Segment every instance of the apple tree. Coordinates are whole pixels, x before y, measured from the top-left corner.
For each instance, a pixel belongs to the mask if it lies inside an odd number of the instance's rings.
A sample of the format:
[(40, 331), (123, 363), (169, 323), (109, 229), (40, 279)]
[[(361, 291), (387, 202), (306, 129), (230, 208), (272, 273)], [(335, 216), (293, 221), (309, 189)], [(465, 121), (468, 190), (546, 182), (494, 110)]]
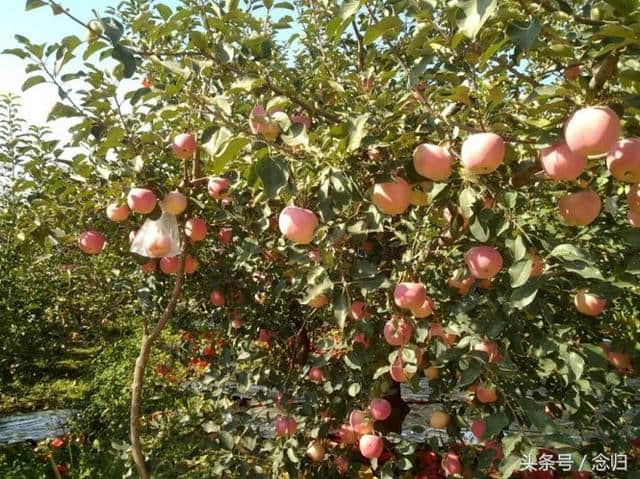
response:
[[(527, 459), (570, 457), (576, 471), (583, 457), (628, 453), (640, 427), (640, 417), (632, 410), (637, 393), (640, 248), (640, 97), (640, 3), (636, 0), (494, 0), (226, 1), (184, 0), (177, 2), (126, 0), (92, 19), (78, 18), (62, 1), (27, 0), (27, 9), (51, 8), (55, 22), (70, 21), (87, 30), (87, 41), (72, 34), (51, 45), (38, 45), (21, 36), (13, 53), (25, 59), (30, 76), (24, 90), (43, 82), (55, 83), (61, 96), (49, 119), (72, 119), (72, 146), (80, 148), (66, 167), (69, 184), (82, 178), (77, 229), (52, 249), (81, 247), (87, 264), (107, 260), (115, 269), (139, 262), (139, 298), (145, 305), (139, 356), (132, 370), (130, 425), (131, 456), (139, 477), (244, 477), (354, 477), (364, 468), (377, 477), (560, 477), (561, 472), (521, 471)], [(159, 434), (143, 399), (150, 358), (166, 329), (205, 332), (211, 348), (199, 355), (205, 372), (192, 378)], [(410, 429), (428, 437), (417, 442), (402, 433), (416, 391), (429, 408), (423, 424)], [(180, 435), (181, 455), (162, 456), (172, 435)]]

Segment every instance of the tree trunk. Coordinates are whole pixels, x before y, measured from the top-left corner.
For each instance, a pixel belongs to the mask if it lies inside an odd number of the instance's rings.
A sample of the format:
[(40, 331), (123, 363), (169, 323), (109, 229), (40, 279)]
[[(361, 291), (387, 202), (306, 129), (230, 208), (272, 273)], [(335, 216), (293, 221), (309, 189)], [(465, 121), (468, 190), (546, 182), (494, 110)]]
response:
[(149, 334), (144, 333), (141, 341), (139, 357), (136, 360), (132, 384), (132, 388), (130, 408), (130, 437), (132, 449), (132, 455), (138, 474), (141, 479), (150, 479), (151, 475), (147, 467), (140, 437), (139, 427), (141, 411), (142, 396), (145, 372), (153, 342), (157, 339), (166, 324), (172, 316), (178, 302), (182, 287), (184, 278), (184, 251), (180, 258), (176, 281), (172, 293), (170, 300), (165, 309), (161, 318)]
[(141, 479), (149, 479), (150, 475), (147, 469), (139, 433), (139, 421), (141, 409), (142, 392), (146, 367), (150, 353), (151, 343), (147, 335), (143, 335), (141, 343), (140, 352), (135, 364), (132, 386), (132, 392), (130, 410), (130, 434), (133, 458), (138, 474)]

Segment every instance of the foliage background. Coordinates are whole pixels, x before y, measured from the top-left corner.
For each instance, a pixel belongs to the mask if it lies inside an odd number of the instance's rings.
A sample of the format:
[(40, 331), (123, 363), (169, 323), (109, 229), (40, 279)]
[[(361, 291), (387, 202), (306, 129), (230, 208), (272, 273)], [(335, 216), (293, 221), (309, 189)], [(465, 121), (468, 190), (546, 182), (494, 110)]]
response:
[[(455, 419), (448, 429), (452, 445), (429, 444), (440, 453), (454, 446), (473, 473), (507, 477), (519, 467), (522, 456), (542, 446), (578, 455), (630, 451), (629, 440), (638, 435), (638, 416), (628, 417), (637, 393), (639, 232), (627, 225), (626, 188), (609, 176), (602, 158), (590, 160), (588, 170), (573, 184), (545, 181), (537, 163), (537, 150), (561, 138), (564, 120), (583, 104), (607, 104), (621, 116), (625, 138), (638, 135), (639, 2), (471, 1), (225, 2), (184, 1), (179, 9), (144, 0), (128, 0), (102, 15), (103, 35), (82, 39), (72, 34), (51, 45), (39, 45), (22, 36), (8, 53), (24, 59), (30, 75), (23, 88), (52, 81), (61, 95), (49, 118), (75, 118), (70, 144), (47, 140), (47, 132), (18, 123), (12, 99), (5, 99), (1, 162), (6, 171), (2, 199), (2, 276), (0, 282), (0, 371), (8, 387), (7, 407), (30, 407), (14, 398), (40, 378), (79, 372), (46, 370), (57, 359), (82, 347), (81, 364), (100, 375), (81, 378), (77, 397), (65, 398), (87, 408), (81, 458), (72, 471), (120, 471), (128, 468), (126, 414), (129, 377), (141, 322), (160, 313), (173, 281), (160, 274), (144, 276), (128, 252), (128, 233), (139, 226), (141, 217), (117, 226), (103, 216), (107, 203), (123, 200), (130, 186), (149, 186), (159, 194), (180, 186), (184, 165), (170, 153), (170, 140), (177, 132), (195, 131), (201, 146), (191, 177), (222, 174), (233, 182), (233, 206), (224, 209), (201, 188), (193, 188), (189, 214), (207, 219), (209, 238), (193, 252), (202, 267), (188, 280), (174, 319), (154, 354), (153, 363), (170, 367), (171, 373), (151, 374), (146, 386), (145, 445), (157, 477), (278, 476), (303, 470), (311, 477), (336, 473), (332, 461), (311, 465), (303, 455), (310, 438), (324, 438), (355, 408), (364, 408), (372, 397), (398, 394), (387, 372), (395, 351), (379, 338), (384, 322), (394, 312), (390, 292), (398, 281), (413, 279), (425, 282), (438, 307), (433, 319), (418, 321), (412, 341), (443, 371), (428, 400), (442, 403)], [(372, 184), (398, 173), (415, 185), (425, 182), (411, 167), (412, 150), (421, 142), (445, 143), (456, 153), (469, 132), (482, 130), (499, 132), (509, 143), (505, 165), (492, 175), (475, 177), (457, 171), (447, 183), (419, 185), (428, 191), (428, 202), (399, 217), (382, 216), (369, 201)], [(253, 385), (267, 386), (302, 400), (282, 408), (299, 420), (298, 435), (285, 441), (262, 439), (253, 409), (237, 399)], [(461, 296), (446, 280), (464, 265), (463, 253), (478, 243), (494, 244), (503, 254), (507, 266), (490, 288)], [(309, 261), (306, 248), (290, 245), (269, 227), (271, 219), (290, 202), (316, 210), (322, 221), (312, 247), (322, 252), (319, 265)], [(598, 192), (606, 206), (594, 224), (578, 229), (562, 225), (555, 212), (558, 197), (588, 184)], [(390, 427), (385, 436), (393, 458), (373, 468), (379, 477), (395, 477), (420, 467), (415, 452), (428, 446), (406, 443)], [(287, 112), (273, 115), (284, 133), (273, 143), (251, 133), (247, 117), (256, 102)], [(479, 417), (489, 420), (491, 437), (501, 442), (505, 458), (492, 464), (490, 451), (477, 444), (460, 444), (461, 431)], [(580, 315), (572, 305), (572, 292), (585, 286), (610, 300), (605, 313), (594, 319)], [(89, 258), (78, 252), (74, 239), (86, 228), (105, 232), (109, 243), (104, 254)], [(480, 405), (467, 390), (477, 379), (498, 386), (499, 400), (495, 405)], [(602, 340), (632, 356), (633, 372), (621, 374), (607, 362)], [(484, 338), (496, 341), (506, 359), (496, 365), (471, 347)], [(372, 319), (355, 323), (346, 316), (351, 301), (362, 297), (372, 306)], [(542, 278), (529, 279), (528, 249), (535, 248), (549, 266)], [(452, 348), (428, 335), (430, 322), (440, 323), (460, 339)], [(26, 9), (50, 8), (56, 22), (70, 21), (55, 2), (29, 0)], [(117, 86), (124, 79), (146, 77), (152, 82), (119, 96)], [(215, 310), (207, 302), (212, 288), (225, 291), (228, 307)], [(330, 307), (315, 311), (304, 304), (322, 292), (332, 297)], [(328, 380), (319, 386), (306, 379), (310, 365), (322, 367)], [(234, 244), (225, 247), (215, 237), (220, 227), (233, 228)], [(254, 342), (261, 328), (276, 333), (268, 349)], [(580, 63), (583, 74), (574, 82), (563, 79), (565, 67)], [(313, 121), (310, 131), (291, 121), (292, 115), (305, 112)], [(331, 455), (349, 455), (353, 473), (360, 465), (354, 452), (339, 447)], [(232, 331), (229, 320), (237, 312), (246, 320), (242, 331)], [(361, 331), (372, 344), (367, 350), (352, 341)], [(260, 392), (255, 401), (272, 402), (271, 392)], [(114, 69), (103, 69), (99, 60), (116, 59)], [(543, 439), (523, 432), (532, 428), (546, 433)], [(462, 212), (446, 222), (443, 209)], [(198, 369), (198, 359), (211, 364), (206, 374)], [(484, 208), (486, 198), (495, 198), (494, 208)], [(57, 390), (44, 402), (56, 404)], [(367, 153), (378, 148), (381, 160)], [(164, 410), (159, 421), (149, 415)]]

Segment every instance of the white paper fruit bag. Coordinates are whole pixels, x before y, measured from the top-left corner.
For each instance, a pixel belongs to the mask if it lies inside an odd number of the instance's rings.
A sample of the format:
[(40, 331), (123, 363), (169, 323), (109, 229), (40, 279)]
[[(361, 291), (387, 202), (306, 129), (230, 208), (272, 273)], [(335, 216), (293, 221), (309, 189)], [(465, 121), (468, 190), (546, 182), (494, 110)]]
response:
[(143, 256), (153, 258), (177, 256), (180, 252), (180, 242), (178, 225), (176, 216), (163, 212), (160, 218), (156, 220), (147, 219), (137, 233), (131, 244), (130, 252)]

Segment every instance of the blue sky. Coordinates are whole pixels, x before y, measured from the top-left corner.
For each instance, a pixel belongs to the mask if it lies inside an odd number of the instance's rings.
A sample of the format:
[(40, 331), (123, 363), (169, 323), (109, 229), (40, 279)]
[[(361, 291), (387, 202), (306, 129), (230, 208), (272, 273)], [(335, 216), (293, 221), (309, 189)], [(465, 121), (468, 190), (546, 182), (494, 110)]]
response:
[[(19, 46), (14, 36), (18, 34), (25, 36), (35, 43), (51, 43), (73, 34), (85, 41), (87, 32), (80, 26), (64, 15), (53, 16), (50, 7), (42, 7), (28, 12), (24, 10), (26, 0), (0, 0), (4, 6), (0, 18), (0, 51)], [(59, 100), (55, 86), (48, 84), (40, 84), (30, 89), (23, 95), (20, 87), (28, 76), (24, 72), (25, 63), (17, 57), (10, 55), (0, 55), (0, 93), (12, 93), (22, 96), (22, 117), (32, 124), (43, 125), (52, 106)], [(95, 10), (102, 15), (108, 6), (116, 7), (120, 0), (56, 0), (78, 18), (88, 22), (95, 17), (91, 10)], [(63, 119), (57, 122), (48, 124), (56, 136), (66, 137), (68, 124)], [(162, 0), (162, 3), (174, 8), (182, 3), (180, 0)], [(293, 13), (287, 10), (275, 9), (274, 18)], [(123, 80), (122, 88), (132, 87), (132, 83)], [(139, 78), (128, 81), (139, 82)], [(112, 65), (105, 65), (106, 69)]]
[[(2, 0), (3, 10), (0, 16), (0, 50), (17, 47), (16, 34), (22, 34), (35, 43), (51, 43), (73, 33), (82, 39), (86, 39), (86, 32), (82, 27), (63, 15), (54, 16), (48, 6), (27, 12), (24, 11), (25, 0)], [(27, 91), (22, 100), (22, 114), (31, 123), (43, 125), (53, 104), (58, 100), (55, 88), (51, 85), (41, 84)], [(24, 62), (13, 55), (0, 55), (0, 93), (11, 92), (22, 96), (21, 86), (27, 76), (24, 72)], [(120, 0), (57, 0), (77, 17), (86, 21), (93, 19), (92, 8), (102, 14), (107, 6), (116, 6)], [(67, 128), (62, 125), (49, 125), (56, 132), (62, 132)], [(174, 6), (179, 4), (179, 0), (163, 0), (167, 5)]]

